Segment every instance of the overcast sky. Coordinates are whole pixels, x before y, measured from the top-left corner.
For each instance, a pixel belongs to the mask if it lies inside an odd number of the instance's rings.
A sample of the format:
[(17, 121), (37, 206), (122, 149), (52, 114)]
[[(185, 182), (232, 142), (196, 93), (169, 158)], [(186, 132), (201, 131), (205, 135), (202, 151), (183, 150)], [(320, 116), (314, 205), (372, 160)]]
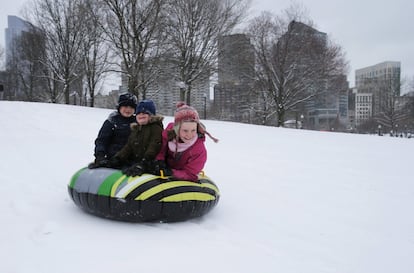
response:
[[(330, 1), (322, 0), (303, 0), (298, 2), (302, 3), (307, 9), (318, 30), (327, 33), (331, 39), (342, 47), (350, 64), (350, 69), (348, 77), (350, 81), (350, 86), (354, 86), (354, 70), (386, 61), (401, 61), (402, 77), (414, 78), (414, 21), (414, 14), (414, 1), (408, 0), (381, 1), (375, 0), (334, 0)], [(13, 0), (11, 1), (3, 1), (0, 11), (0, 44), (4, 49), (4, 30), (7, 26), (7, 15), (20, 15), (19, 11), (27, 0)], [(265, 10), (276, 14), (290, 6), (290, 0), (252, 0), (251, 17)]]

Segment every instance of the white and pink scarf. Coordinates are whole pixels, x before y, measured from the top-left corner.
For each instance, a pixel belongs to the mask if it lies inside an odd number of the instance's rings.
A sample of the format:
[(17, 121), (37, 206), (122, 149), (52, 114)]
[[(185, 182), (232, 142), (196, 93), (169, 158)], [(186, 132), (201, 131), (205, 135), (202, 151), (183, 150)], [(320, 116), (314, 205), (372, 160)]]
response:
[(197, 135), (187, 143), (179, 142), (178, 143), (176, 139), (174, 139), (168, 142), (168, 146), (170, 150), (171, 151), (175, 153), (179, 153), (183, 152), (192, 146), (197, 141), (198, 137)]

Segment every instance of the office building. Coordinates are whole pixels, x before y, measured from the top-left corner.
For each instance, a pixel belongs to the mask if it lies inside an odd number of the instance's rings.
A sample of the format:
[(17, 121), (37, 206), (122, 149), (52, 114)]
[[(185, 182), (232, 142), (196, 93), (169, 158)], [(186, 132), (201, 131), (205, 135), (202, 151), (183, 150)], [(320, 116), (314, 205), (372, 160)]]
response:
[(222, 120), (237, 121), (250, 123), (254, 123), (255, 117), (254, 105), (257, 101), (256, 96), (252, 93), (253, 89), (255, 74), (254, 67), (255, 61), (254, 48), (246, 34), (235, 34), (221, 37), (218, 42), (218, 83), (214, 88), (214, 108), (216, 117)]
[[(291, 116), (300, 114), (304, 116), (304, 127), (308, 129), (323, 130), (343, 130), (349, 126), (348, 107), (348, 93), (349, 85), (345, 75), (327, 76), (318, 79), (319, 75), (315, 75), (312, 79), (312, 85), (308, 87), (312, 90), (308, 93), (302, 92), (308, 96), (312, 96), (302, 105), (298, 105), (290, 114), (291, 118), (298, 118)], [(322, 56), (327, 49), (327, 34), (301, 22), (292, 21), (289, 25), (287, 33), (280, 38), (279, 43), (289, 43), (289, 50), (296, 53), (295, 66), (298, 67), (294, 72), (298, 74), (309, 74), (309, 67), (320, 65), (316, 56)], [(304, 45), (307, 50), (303, 51)]]
[(357, 92), (355, 98), (355, 123), (356, 127), (361, 125), (372, 117), (372, 97), (373, 97), (372, 93), (361, 93)]
[[(372, 118), (381, 114), (383, 105), (387, 104), (387, 102), (391, 97), (395, 98), (400, 96), (400, 82), (401, 66), (400, 62), (392, 61), (387, 61), (375, 65), (356, 70), (355, 73), (355, 85), (359, 99), (356, 100), (356, 115), (357, 125), (367, 121)], [(371, 103), (370, 110), (367, 109), (367, 103)], [(367, 94), (371, 94), (369, 99)], [(357, 109), (361, 109), (358, 113)]]
[(10, 15), (8, 15), (7, 18), (8, 25), (6, 29), (5, 30), (5, 52), (6, 70), (11, 57), (14, 46), (14, 41), (21, 36), (23, 32), (27, 32), (30, 31), (31, 25), (30, 23), (16, 16)]
[[(164, 60), (159, 60), (159, 69), (156, 74), (156, 78), (146, 86), (146, 91), (145, 98), (153, 100), (155, 102), (158, 112), (163, 115), (173, 116), (176, 109), (176, 105), (180, 100), (180, 88), (187, 88), (184, 84), (177, 81), (179, 73), (178, 69), (175, 64), (171, 59), (167, 58)], [(192, 82), (190, 96), (190, 104), (197, 109), (201, 118), (206, 117), (210, 104), (210, 87), (209, 70)], [(128, 80), (127, 76), (124, 72), (121, 76), (122, 85), (120, 87), (120, 93), (128, 92)], [(140, 94), (139, 100), (141, 100), (144, 94)]]

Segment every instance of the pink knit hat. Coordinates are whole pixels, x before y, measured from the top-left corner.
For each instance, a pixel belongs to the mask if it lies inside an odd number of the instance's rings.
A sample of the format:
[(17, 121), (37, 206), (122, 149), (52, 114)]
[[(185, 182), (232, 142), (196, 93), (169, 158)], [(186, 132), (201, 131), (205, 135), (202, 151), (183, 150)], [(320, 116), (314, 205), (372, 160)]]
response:
[(206, 127), (200, 121), (199, 115), (196, 109), (192, 107), (187, 105), (183, 102), (179, 102), (176, 104), (177, 108), (174, 115), (174, 129), (177, 135), (182, 122), (196, 122), (198, 125), (198, 131), (199, 133), (208, 135), (214, 142), (218, 142), (219, 140), (211, 135), (206, 129)]
[(199, 115), (195, 108), (192, 107), (187, 105), (183, 102), (178, 102), (176, 106), (177, 108), (174, 115), (174, 121), (175, 125), (178, 125), (182, 122), (187, 121), (191, 121), (199, 123), (200, 119), (199, 120)]

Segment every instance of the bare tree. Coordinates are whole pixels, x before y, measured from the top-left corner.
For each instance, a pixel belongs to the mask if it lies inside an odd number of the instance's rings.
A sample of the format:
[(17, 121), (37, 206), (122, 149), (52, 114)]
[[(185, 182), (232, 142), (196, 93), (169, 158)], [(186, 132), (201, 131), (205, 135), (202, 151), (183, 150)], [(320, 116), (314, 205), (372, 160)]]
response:
[(414, 130), (414, 75), (409, 82), (408, 85), (408, 93), (409, 101), (407, 105), (407, 109), (410, 114), (410, 120), (411, 120), (410, 124), (413, 126), (411, 126)]
[(155, 66), (153, 65), (159, 54), (160, 33), (160, 28), (159, 28), (161, 12), (165, 0), (144, 0), (140, 1), (122, 0), (102, 0), (106, 7), (106, 11), (104, 29), (112, 44), (117, 55), (121, 62), (118, 72), (123, 73), (128, 80), (128, 90), (136, 95), (145, 98), (148, 85), (155, 79)]
[(409, 112), (407, 109), (407, 105), (409, 102), (408, 97), (404, 97), (400, 96), (400, 92), (402, 84), (399, 78), (387, 78), (377, 83), (376, 90), (378, 91), (373, 95), (377, 97), (375, 99), (378, 103), (378, 112), (374, 115), (374, 120), (385, 128), (387, 128), (393, 132), (395, 132), (398, 130), (398, 126), (403, 124), (409, 117)]
[(46, 38), (45, 49), (46, 47), (46, 61), (44, 65), (47, 67), (50, 94), (52, 102), (57, 102), (63, 94), (65, 103), (69, 103), (71, 91), (71, 85), (76, 81), (82, 80), (80, 75), (82, 58), (81, 50), (85, 36), (85, 15), (84, 10), (80, 8), (83, 0), (74, 0), (70, 1), (62, 0), (35, 0), (33, 10), (33, 19), (34, 23), (42, 32)]
[(217, 42), (219, 37), (230, 33), (233, 29), (241, 20), (247, 8), (247, 2), (244, 0), (168, 0), (167, 11), (168, 17), (165, 26), (168, 36), (169, 53), (171, 51), (171, 59), (178, 71), (175, 82), (179, 83), (180, 91), (180, 99), (190, 104), (190, 95), (193, 83), (202, 77), (208, 77), (215, 72), (215, 68), (217, 63)]
[(5, 56), (4, 52), (4, 49), (0, 44), (0, 69), (3, 69), (4, 67), (4, 54)]
[(88, 94), (90, 98), (90, 106), (94, 107), (94, 99), (96, 94), (99, 89), (99, 85), (105, 78), (106, 73), (110, 70), (109, 55), (109, 47), (105, 40), (104, 32), (102, 28), (102, 7), (99, 2), (91, 0), (85, 0), (82, 7), (85, 11), (82, 13), (85, 14), (85, 36), (82, 42), (82, 48), (83, 64), (86, 92), (79, 93), (79, 96), (84, 97), (85, 101)]
[(268, 13), (264, 13), (253, 20), (249, 27), (249, 31), (256, 51), (257, 66), (256, 70), (260, 89), (269, 94), (264, 97), (272, 99), (264, 102), (268, 109), (274, 109), (263, 114), (266, 119), (276, 113), (277, 117), (277, 126), (282, 126), (285, 120), (285, 115), (287, 111), (296, 109), (322, 92), (326, 92), (329, 81), (345, 73), (347, 66), (340, 46), (333, 44), (327, 39), (326, 34), (320, 32), (313, 28), (311, 20), (299, 17), (304, 15), (296, 6), (292, 6), (284, 12), (283, 16), (274, 16)]
[(23, 31), (13, 42), (12, 40), (13, 45), (10, 56), (8, 66), (8, 73), (10, 81), (10, 88), (15, 90), (14, 99), (17, 99), (31, 101), (46, 101), (45, 87), (46, 82), (42, 76), (43, 74), (43, 63), (45, 55), (44, 46), (44, 37), (38, 29), (32, 26), (28, 31)]

